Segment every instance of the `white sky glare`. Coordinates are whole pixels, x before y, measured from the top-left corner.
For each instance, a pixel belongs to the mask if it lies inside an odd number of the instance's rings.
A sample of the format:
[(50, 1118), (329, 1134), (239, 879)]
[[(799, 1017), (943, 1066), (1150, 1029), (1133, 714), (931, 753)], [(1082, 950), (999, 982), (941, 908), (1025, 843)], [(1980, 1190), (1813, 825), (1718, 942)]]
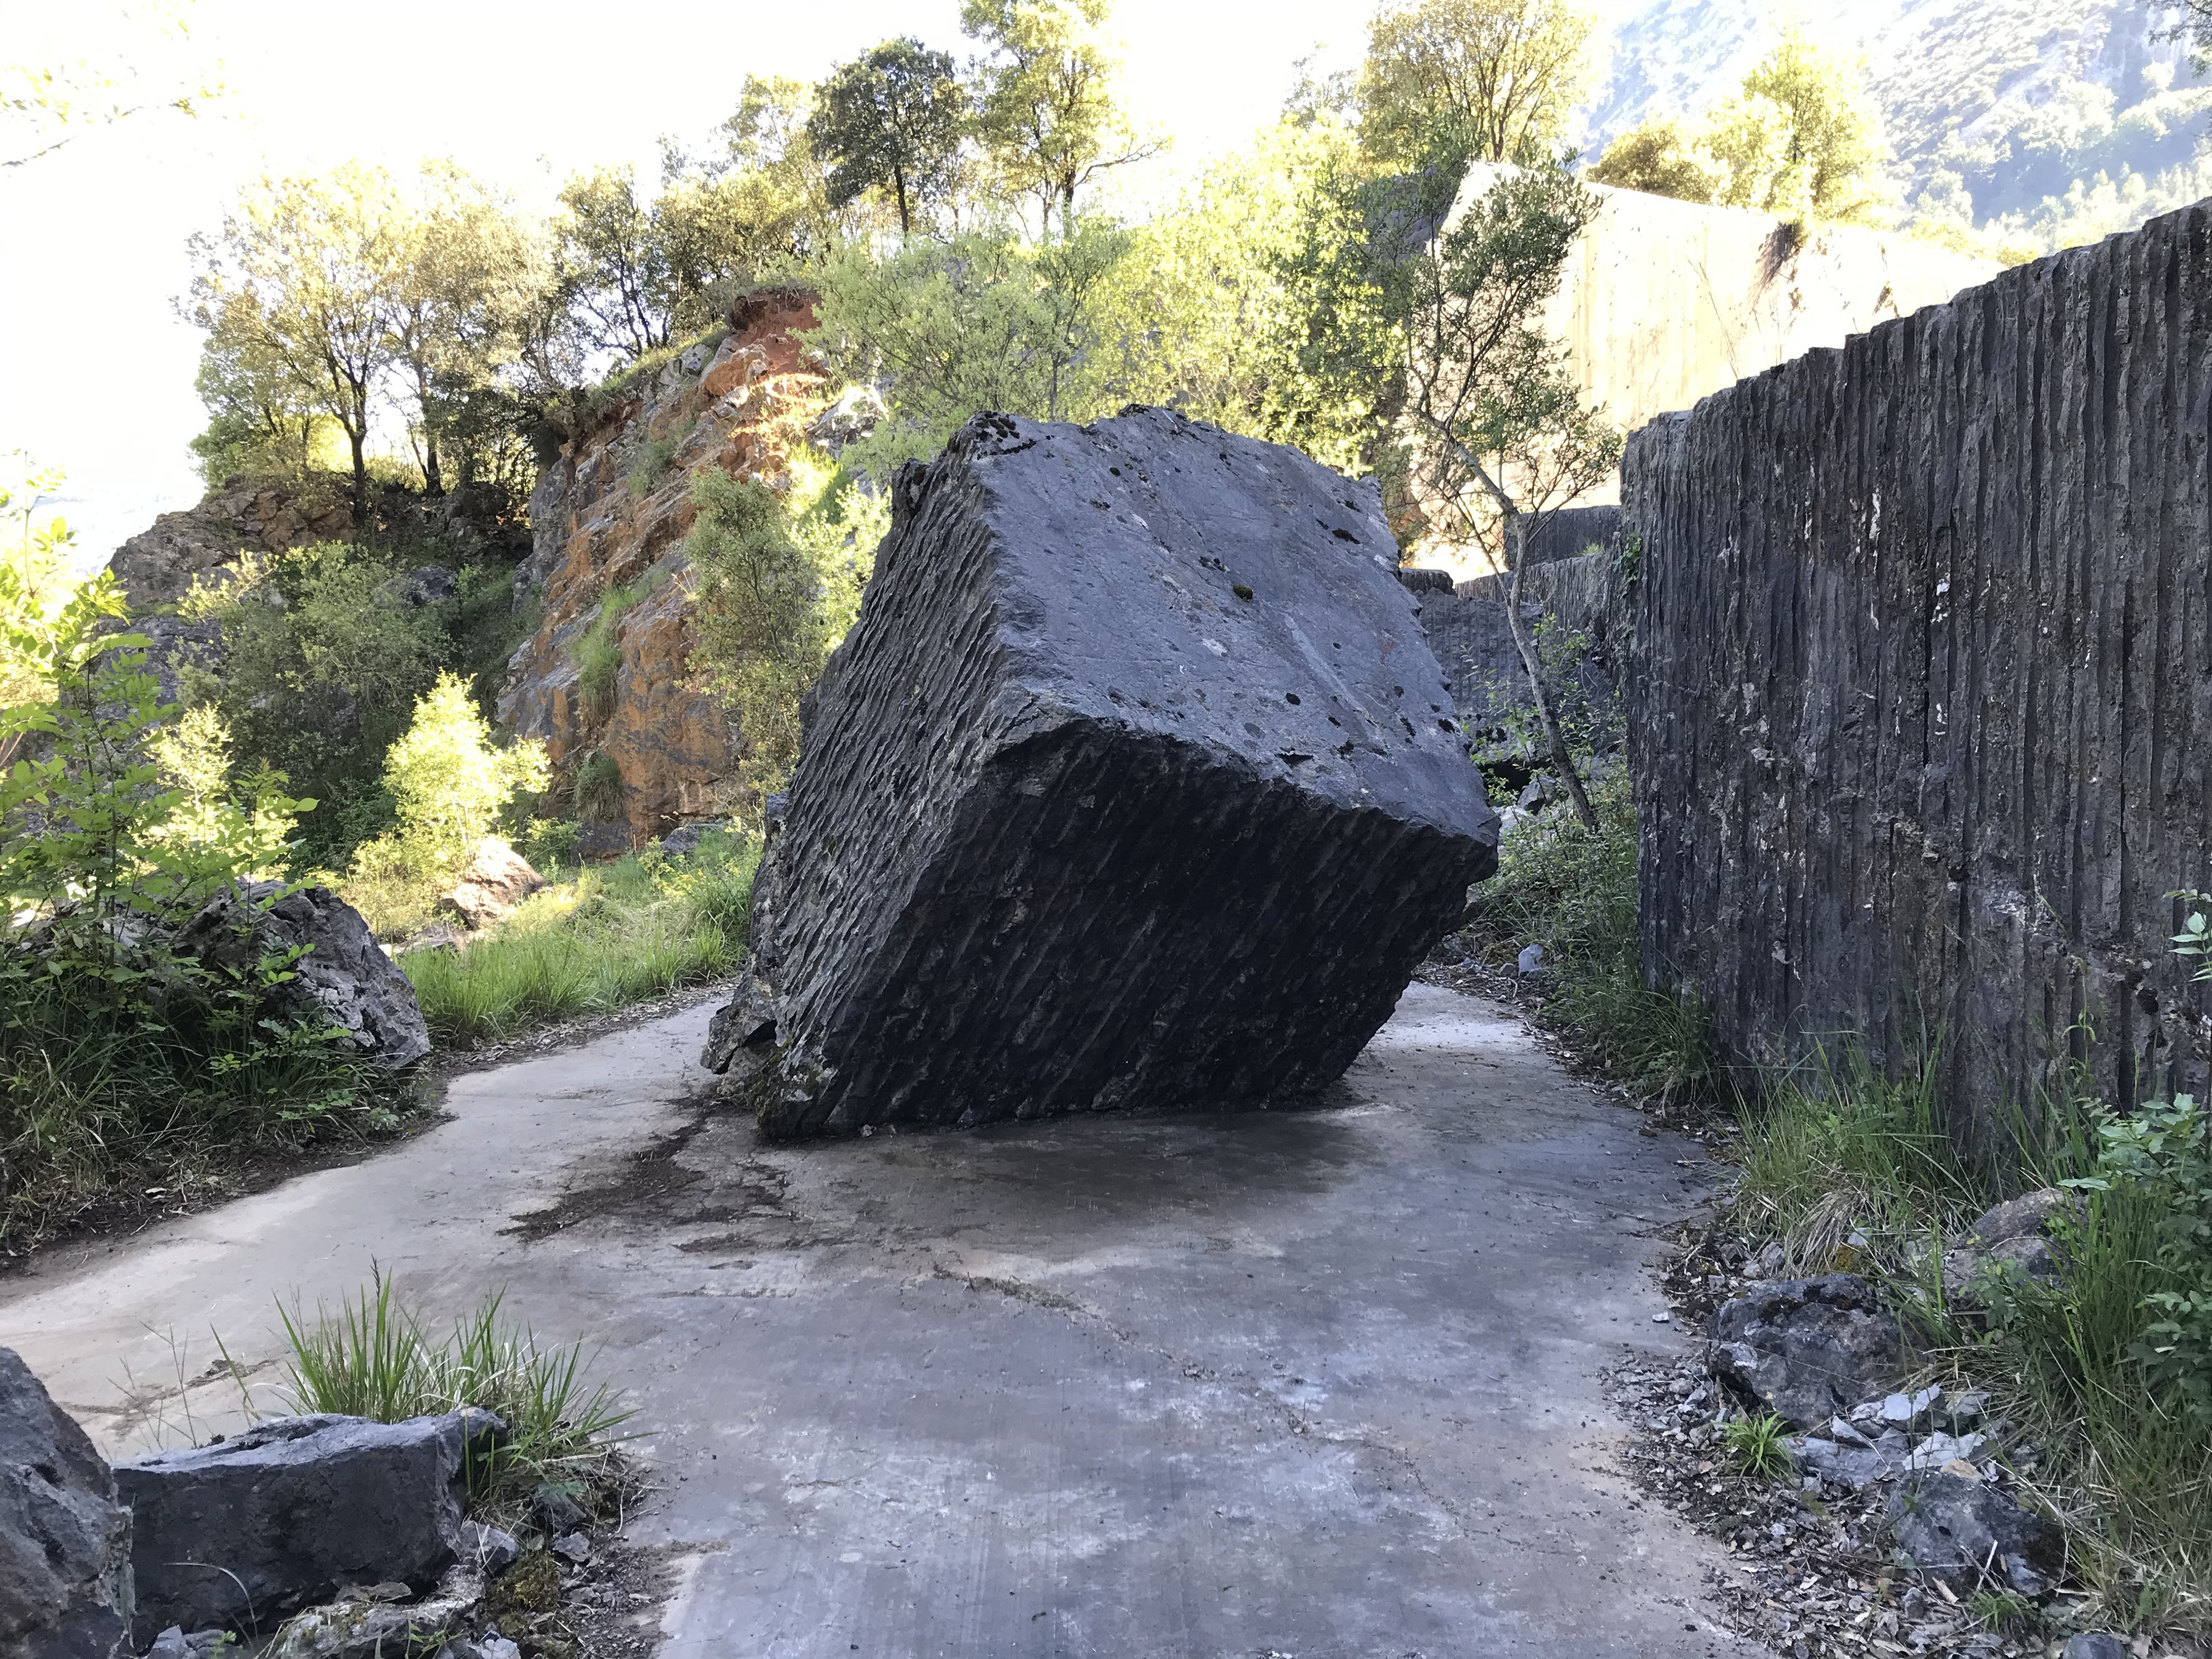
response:
[[(957, 0), (825, 0), (803, 5), (638, 0), (617, 8), (547, 0), (528, 5), (395, 0), (365, 9), (303, 5), (296, 0), (203, 0), (185, 9), (189, 42), (163, 38), (131, 7), (82, 0), (0, 0), (0, 58), (9, 63), (131, 64), (149, 93), (219, 74), (229, 94), (196, 120), (158, 110), (83, 134), (49, 156), (0, 172), (0, 455), (20, 448), (70, 474), (64, 498), (85, 561), (95, 563), (155, 514), (198, 499), (186, 442), (205, 422), (192, 387), (199, 336), (173, 308), (189, 282), (185, 237), (216, 226), (240, 185), (263, 174), (318, 171), (355, 157), (407, 174), (423, 156), (445, 156), (538, 207), (571, 170), (629, 160), (650, 180), (660, 134), (696, 137), (730, 114), (748, 72), (813, 80), (888, 35), (912, 34), (965, 58)], [(1328, 65), (1355, 62), (1371, 9), (1369, 0), (1119, 0), (1110, 27), (1125, 45), (1124, 94), (1139, 128), (1173, 135), (1173, 150), (1132, 186), (1146, 194), (1243, 143), (1277, 113), (1298, 60), (1325, 41)]]

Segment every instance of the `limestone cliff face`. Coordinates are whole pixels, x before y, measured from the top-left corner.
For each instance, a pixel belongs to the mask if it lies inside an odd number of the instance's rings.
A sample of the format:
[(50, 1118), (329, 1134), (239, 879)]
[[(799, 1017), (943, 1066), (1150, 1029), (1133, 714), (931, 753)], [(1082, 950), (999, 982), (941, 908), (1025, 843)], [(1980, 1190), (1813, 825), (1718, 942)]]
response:
[[(808, 417), (825, 401), (825, 381), (798, 337), (816, 323), (811, 295), (780, 290), (738, 301), (720, 344), (702, 344), (623, 390), (571, 435), (532, 496), (532, 552), (517, 573), (518, 603), (535, 598), (542, 606), (538, 629), (511, 659), (499, 717), (520, 736), (544, 740), (560, 780), (570, 783), (588, 758), (603, 755), (620, 774), (621, 814), (593, 827), (592, 845), (604, 851), (658, 836), (679, 821), (720, 816), (733, 805), (731, 776), (742, 751), (743, 735), (690, 670), (690, 564), (681, 545), (692, 524), (691, 477), (708, 466), (780, 488)], [(651, 589), (621, 615), (613, 634), (619, 657), (611, 703), (597, 711), (586, 702), (575, 648), (599, 617), (609, 588)]]

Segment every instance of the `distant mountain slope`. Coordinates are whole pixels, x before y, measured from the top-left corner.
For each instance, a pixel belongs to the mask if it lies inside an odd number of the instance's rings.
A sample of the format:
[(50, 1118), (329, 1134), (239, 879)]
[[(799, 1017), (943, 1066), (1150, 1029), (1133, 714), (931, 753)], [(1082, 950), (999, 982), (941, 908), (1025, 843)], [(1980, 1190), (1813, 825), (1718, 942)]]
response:
[[(2103, 174), (2109, 211), (2140, 217), (2212, 191), (2212, 173), (2201, 148), (2212, 122), (2212, 89), (2192, 75), (2185, 46), (2173, 36), (2180, 7), (2141, 0), (1852, 0), (1807, 15), (1808, 32), (1828, 45), (1864, 55), (1899, 163), (1901, 200), (1982, 223), (2001, 219), (2030, 234), (2097, 210), (2095, 182)], [(1613, 55), (1586, 112), (1592, 151), (1650, 115), (1695, 112), (1735, 91), (1743, 74), (1771, 46), (1790, 9), (1759, 0), (1626, 0), (1613, 33)]]

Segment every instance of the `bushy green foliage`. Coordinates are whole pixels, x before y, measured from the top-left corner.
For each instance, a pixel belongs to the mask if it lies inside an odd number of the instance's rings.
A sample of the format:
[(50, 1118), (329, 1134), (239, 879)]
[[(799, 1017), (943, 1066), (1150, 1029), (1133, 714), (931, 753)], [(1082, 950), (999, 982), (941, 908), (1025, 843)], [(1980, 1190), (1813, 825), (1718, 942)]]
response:
[(1794, 28), (1745, 78), (1739, 94), (1716, 106), (1694, 124), (1661, 116), (1614, 141), (1589, 173), (1593, 182), (1771, 213), (1787, 219), (1875, 223), (1893, 214), (1883, 172), (1889, 155), (1878, 118), (1864, 88), (1864, 70), (1820, 49)]
[(695, 659), (735, 714), (745, 748), (738, 774), (757, 803), (781, 787), (798, 758), (799, 701), (854, 619), (882, 528), (881, 518), (868, 510), (876, 499), (848, 484), (840, 490), (818, 479), (817, 501), (795, 520), (789, 508), (765, 487), (710, 470), (695, 476), (692, 491), (699, 509), (686, 547), (696, 574), (693, 611), (698, 641)]
[(103, 573), (52, 611), (21, 605), (14, 573), (0, 569), (0, 654), (18, 665), (40, 694), (0, 708), (0, 741), (19, 750), (0, 780), (0, 1242), (21, 1239), (132, 1170), (156, 1171), (229, 1141), (296, 1142), (349, 1116), (364, 1082), (334, 1025), (279, 1016), (276, 998), (294, 969), (290, 955), (249, 951), (235, 970), (179, 951), (174, 933), (211, 898), (286, 861), (283, 837), (294, 812), (313, 805), (283, 796), (270, 778), (259, 801), (246, 806), (216, 793), (217, 732), (167, 732), (179, 710), (161, 702), (141, 636), (110, 630), (124, 613), (120, 589)]
[(734, 971), (745, 947), (757, 847), (718, 834), (687, 859), (671, 860), (654, 848), (577, 872), (574, 880), (531, 897), (496, 933), (453, 951), (416, 951), (401, 956), (436, 1041), (442, 1044), (504, 1037), (533, 1024), (580, 1013), (606, 1011), (685, 985), (707, 981)]
[(396, 830), (359, 848), (348, 881), (340, 888), (380, 933), (405, 927), (426, 914), (437, 892), (453, 881), (518, 796), (533, 796), (546, 787), (550, 775), (543, 745), (532, 740), (497, 748), (465, 684), (456, 676), (443, 672), (416, 706), (410, 725), (386, 754), (383, 782), (395, 808)]
[(313, 1313), (278, 1306), (289, 1352), (284, 1386), (288, 1410), (301, 1413), (334, 1413), (391, 1422), (471, 1407), (495, 1413), (507, 1427), (495, 1448), (464, 1471), (472, 1505), (495, 1512), (524, 1510), (538, 1486), (552, 1482), (572, 1492), (589, 1511), (612, 1482), (620, 1429), (634, 1414), (617, 1405), (609, 1384), (586, 1385), (582, 1346), (544, 1346), (529, 1328), (507, 1316), (504, 1291), (491, 1293), (440, 1341), (396, 1295), (392, 1279), (380, 1269), (371, 1286), (332, 1310), (319, 1304)]
[(1645, 986), (1641, 971), (1638, 926), (1636, 822), (1632, 798), (1625, 770), (1617, 768), (1593, 781), (1589, 793), (1601, 827), (1594, 835), (1569, 814), (1555, 810), (1527, 817), (1507, 830), (1497, 875), (1477, 889), (1466, 925), (1467, 941), (1491, 960), (1510, 963), (1528, 944), (1541, 945), (1550, 988), (1540, 1017), (1565, 1034), (1577, 1048), (1633, 1088), (1665, 1099), (1680, 1099), (1724, 1090), (1727, 1082), (1695, 997)]

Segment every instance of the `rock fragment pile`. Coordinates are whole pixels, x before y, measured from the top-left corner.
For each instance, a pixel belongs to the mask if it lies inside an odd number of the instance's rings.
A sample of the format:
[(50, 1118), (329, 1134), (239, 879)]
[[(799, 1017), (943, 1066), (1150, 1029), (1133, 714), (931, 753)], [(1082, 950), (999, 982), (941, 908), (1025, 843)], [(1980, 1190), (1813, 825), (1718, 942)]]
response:
[(813, 695), (799, 764), (756, 886), (751, 954), (743, 988), (718, 1019), (705, 1059), (716, 1071), (738, 1066), (765, 1130), (784, 1137), (900, 1122), (964, 1123), (1117, 1106), (1178, 1107), (1310, 1091), (1338, 1077), (1387, 1017), (1423, 953), (1462, 910), (1468, 885), (1494, 869), (1497, 829), (1370, 484), (1354, 484), (1291, 452), (1148, 409), (1084, 428), (979, 416), (932, 465), (903, 471), (862, 614)]

